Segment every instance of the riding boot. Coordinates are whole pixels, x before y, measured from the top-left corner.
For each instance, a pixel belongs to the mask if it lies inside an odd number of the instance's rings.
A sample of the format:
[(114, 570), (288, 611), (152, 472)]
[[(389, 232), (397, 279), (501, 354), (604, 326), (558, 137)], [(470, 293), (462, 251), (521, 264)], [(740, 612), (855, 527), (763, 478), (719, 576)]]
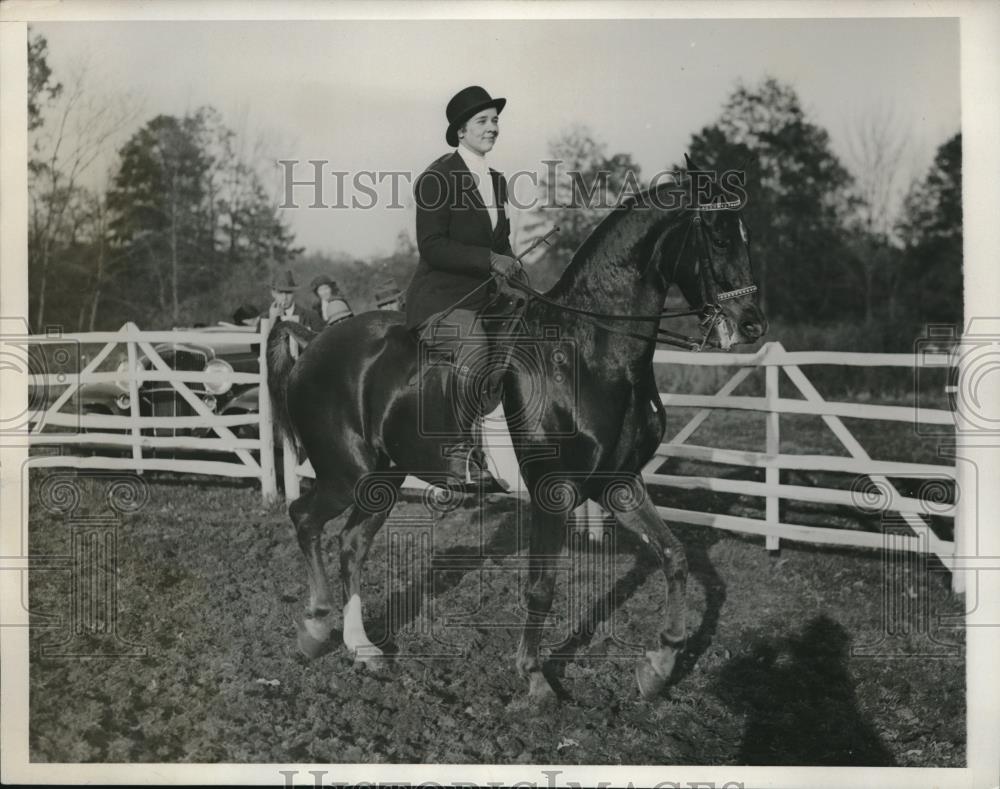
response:
[(482, 445), (482, 402), (481, 393), (473, 390), (475, 382), (468, 367), (453, 368), (448, 378), (446, 396), (457, 410), (457, 420), (461, 429), (461, 440), (448, 451), (448, 455), (458, 464), (459, 475), (467, 486), (474, 486), (487, 492), (508, 492), (511, 486), (503, 480), (498, 480), (489, 470), (487, 457)]

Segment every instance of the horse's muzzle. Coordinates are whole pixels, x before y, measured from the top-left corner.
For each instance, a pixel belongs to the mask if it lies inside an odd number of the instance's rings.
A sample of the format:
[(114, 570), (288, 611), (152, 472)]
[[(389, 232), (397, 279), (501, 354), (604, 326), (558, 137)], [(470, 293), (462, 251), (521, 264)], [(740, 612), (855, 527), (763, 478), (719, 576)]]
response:
[(740, 331), (743, 337), (746, 342), (753, 342), (757, 340), (765, 334), (767, 330), (767, 323), (766, 319), (757, 320), (753, 319), (745, 320), (740, 323)]

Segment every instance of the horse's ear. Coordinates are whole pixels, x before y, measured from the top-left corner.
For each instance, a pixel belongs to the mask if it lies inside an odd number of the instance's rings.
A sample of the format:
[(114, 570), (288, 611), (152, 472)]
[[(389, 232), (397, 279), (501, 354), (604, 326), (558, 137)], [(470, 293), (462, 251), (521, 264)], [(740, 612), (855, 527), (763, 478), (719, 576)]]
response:
[(696, 169), (692, 163), (691, 159), (688, 153), (685, 152), (684, 156), (685, 160), (685, 166), (688, 171)]

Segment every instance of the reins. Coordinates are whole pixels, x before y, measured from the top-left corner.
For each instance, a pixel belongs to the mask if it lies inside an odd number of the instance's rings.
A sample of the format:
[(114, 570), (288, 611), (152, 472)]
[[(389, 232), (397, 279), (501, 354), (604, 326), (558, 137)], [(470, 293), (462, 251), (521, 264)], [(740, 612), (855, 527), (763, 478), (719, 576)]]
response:
[(623, 315), (596, 312), (559, 303), (553, 300), (519, 280), (508, 279), (506, 285), (527, 294), (531, 298), (558, 310), (580, 315), (597, 327), (615, 334), (645, 341), (652, 339), (659, 343), (668, 344), (693, 350), (699, 350), (703, 347), (701, 342), (682, 334), (659, 327), (656, 328), (657, 335), (653, 338), (604, 324), (603, 320), (617, 320), (643, 322), (650, 322), (702, 314), (703, 310), (690, 310), (682, 312), (666, 312), (644, 315)]
[[(754, 294), (758, 289), (756, 284), (720, 293), (711, 299), (707, 280), (710, 275), (709, 261), (711, 257), (707, 251), (703, 232), (699, 234), (700, 247), (697, 252), (700, 266), (700, 280), (703, 303), (702, 308), (676, 312), (663, 311), (652, 314), (627, 315), (599, 312), (560, 303), (533, 288), (517, 276), (493, 275), (438, 315), (438, 319), (445, 317), (473, 294), (495, 281), (501, 290), (506, 287), (522, 292), (529, 298), (561, 311), (579, 315), (597, 327), (610, 333), (656, 344), (670, 345), (692, 351), (702, 351), (707, 347), (713, 330), (723, 314), (720, 302)], [(703, 336), (699, 339), (657, 326), (652, 337), (608, 325), (602, 321), (657, 322), (700, 314)], [(672, 277), (676, 277), (676, 272), (686, 247), (692, 226), (702, 228), (701, 212), (739, 208), (739, 201), (696, 206), (692, 209), (695, 213), (687, 227), (672, 270)], [(549, 245), (548, 239), (561, 230), (556, 226), (515, 258), (518, 265), (517, 275), (524, 276), (523, 258), (543, 243)], [(427, 318), (412, 330), (419, 334), (432, 319)]]
[[(703, 351), (708, 344), (712, 331), (724, 312), (719, 302), (754, 294), (758, 286), (752, 285), (720, 293), (712, 299), (708, 291), (709, 267), (707, 261), (711, 256), (705, 251), (705, 238), (700, 233), (701, 248), (698, 253), (701, 270), (702, 308), (676, 312), (663, 311), (653, 314), (627, 315), (597, 312), (556, 302), (520, 280), (508, 279), (506, 285), (527, 294), (531, 298), (558, 310), (580, 315), (597, 327), (614, 334), (657, 344), (671, 345), (693, 351)], [(607, 320), (645, 322), (654, 322), (700, 314), (703, 333), (701, 340), (657, 326), (653, 337), (609, 326), (601, 322)], [(722, 210), (738, 207), (739, 201), (694, 207), (695, 213), (685, 230), (685, 234), (672, 269), (672, 277), (676, 277), (676, 272), (686, 248), (691, 228), (701, 226), (702, 221), (700, 212)], [(546, 242), (549, 235), (558, 231), (558, 226), (541, 240)], [(519, 257), (518, 261), (535, 247), (537, 243)]]

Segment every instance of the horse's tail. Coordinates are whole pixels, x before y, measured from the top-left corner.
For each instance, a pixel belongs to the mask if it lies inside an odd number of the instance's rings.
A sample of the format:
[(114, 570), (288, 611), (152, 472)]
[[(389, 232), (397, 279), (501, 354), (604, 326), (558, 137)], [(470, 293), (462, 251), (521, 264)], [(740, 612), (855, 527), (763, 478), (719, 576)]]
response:
[(287, 390), (288, 378), (297, 360), (292, 354), (290, 342), (295, 341), (301, 350), (317, 335), (314, 331), (293, 321), (280, 320), (275, 322), (268, 335), (266, 352), (268, 380), (268, 387), (272, 403), (273, 415), (282, 434), (297, 444), (298, 440), (287, 408)]

